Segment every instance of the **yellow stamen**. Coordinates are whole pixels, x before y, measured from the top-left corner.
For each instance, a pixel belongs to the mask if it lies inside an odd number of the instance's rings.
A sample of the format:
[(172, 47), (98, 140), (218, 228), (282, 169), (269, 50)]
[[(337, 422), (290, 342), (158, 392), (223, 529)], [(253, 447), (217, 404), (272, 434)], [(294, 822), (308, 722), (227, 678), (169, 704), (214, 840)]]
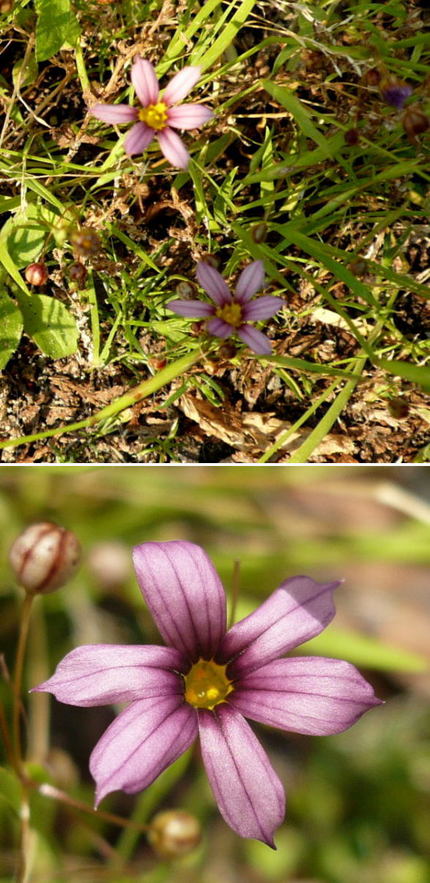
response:
[(160, 130), (166, 127), (168, 117), (167, 114), (167, 107), (163, 102), (159, 102), (156, 104), (151, 104), (139, 110), (139, 120), (146, 123), (150, 127), (157, 130)]
[(226, 666), (218, 664), (212, 660), (199, 659), (184, 677), (185, 683), (185, 698), (188, 703), (197, 708), (203, 708), (211, 710), (220, 703), (225, 701), (228, 694), (232, 692), (233, 687), (226, 674)]
[(232, 302), (234, 303), (228, 303), (223, 306), (216, 309), (216, 316), (224, 321), (228, 324), (234, 327), (240, 327), (243, 323), (241, 304)]

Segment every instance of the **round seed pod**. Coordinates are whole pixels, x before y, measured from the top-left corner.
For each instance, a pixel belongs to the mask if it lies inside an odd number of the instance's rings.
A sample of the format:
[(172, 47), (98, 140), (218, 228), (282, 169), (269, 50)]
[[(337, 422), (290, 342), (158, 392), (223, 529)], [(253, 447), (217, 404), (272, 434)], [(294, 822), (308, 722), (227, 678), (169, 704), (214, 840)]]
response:
[(162, 858), (177, 858), (187, 854), (197, 847), (201, 839), (201, 828), (197, 819), (185, 810), (169, 810), (158, 813), (151, 822), (148, 834), (148, 839), (155, 852)]
[(42, 263), (32, 263), (26, 267), (25, 272), (25, 278), (28, 283), (35, 286), (42, 286), (47, 282), (49, 274), (46, 265)]
[(345, 141), (349, 146), (353, 146), (357, 144), (359, 140), (359, 129), (353, 127), (345, 131), (344, 135)]
[(197, 289), (195, 285), (188, 281), (182, 280), (177, 284), (176, 289), (176, 293), (180, 298), (185, 299), (191, 299), (195, 298)]
[(390, 399), (388, 403), (388, 409), (391, 415), (395, 418), (399, 420), (408, 418), (409, 412), (409, 404), (402, 396), (397, 396)]
[(75, 535), (70, 531), (53, 523), (47, 522), (42, 522), (31, 525), (23, 531), (14, 542), (9, 552), (9, 562), (19, 582), (28, 594), (44, 594), (52, 592), (64, 585), (71, 577), (79, 564), (81, 555), (80, 545)]
[(267, 223), (261, 222), (252, 227), (250, 232), (253, 240), (257, 245), (264, 242), (267, 236)]
[(86, 280), (88, 273), (87, 269), (80, 261), (76, 261), (70, 265), (68, 269), (70, 280), (80, 289), (85, 287)]
[(402, 118), (402, 124), (405, 131), (409, 138), (410, 139), (415, 139), (417, 135), (421, 134), (427, 130), (430, 126), (430, 121), (428, 117), (420, 108), (415, 105), (410, 105), (405, 111)]

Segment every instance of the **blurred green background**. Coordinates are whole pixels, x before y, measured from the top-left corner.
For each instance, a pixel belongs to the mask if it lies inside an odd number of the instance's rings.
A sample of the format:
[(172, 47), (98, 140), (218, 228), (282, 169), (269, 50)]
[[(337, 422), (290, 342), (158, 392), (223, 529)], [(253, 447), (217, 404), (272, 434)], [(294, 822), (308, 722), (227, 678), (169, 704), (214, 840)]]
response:
[[(228, 592), (235, 560), (240, 562), (240, 598), (236, 618), (241, 618), (271, 593), (284, 578), (304, 572), (319, 580), (346, 578), (337, 592), (337, 619), (312, 645), (312, 652), (346, 658), (358, 665), (387, 703), (360, 720), (349, 732), (332, 738), (309, 738), (253, 725), (287, 789), (287, 819), (276, 835), (277, 853), (259, 843), (239, 839), (225, 824), (216, 809), (196, 750), (188, 753), (143, 794), (133, 798), (119, 792), (104, 800), (101, 808), (144, 822), (164, 807), (186, 808), (199, 818), (205, 830), (201, 846), (186, 858), (171, 864), (157, 860), (143, 837), (35, 794), (32, 798), (32, 882), (51, 883), (147, 881), (151, 883), (267, 883), (427, 883), (430, 879), (429, 833), (430, 827), (430, 709), (430, 594), (429, 590), (430, 474), (426, 467), (248, 466), (98, 466), (31, 466), (0, 467), (0, 526), (3, 540), (0, 574), (0, 635), (4, 661), (0, 697), (10, 713), (8, 674), (13, 668), (21, 592), (16, 588), (7, 560), (8, 548), (17, 534), (30, 522), (51, 519), (75, 531), (85, 551), (82, 567), (70, 585), (35, 602), (25, 672), (26, 689), (50, 675), (65, 652), (82, 643), (146, 643), (159, 640), (143, 603), (130, 564), (130, 547), (146, 540), (189, 539), (204, 546), (218, 568)], [(47, 695), (27, 696), (27, 739), (31, 774), (92, 805), (94, 790), (88, 767), (89, 754), (116, 711), (110, 707), (81, 709), (63, 705)], [(18, 794), (14, 778), (2, 759), (0, 798), (0, 883), (13, 879), (14, 853), (18, 829)]]

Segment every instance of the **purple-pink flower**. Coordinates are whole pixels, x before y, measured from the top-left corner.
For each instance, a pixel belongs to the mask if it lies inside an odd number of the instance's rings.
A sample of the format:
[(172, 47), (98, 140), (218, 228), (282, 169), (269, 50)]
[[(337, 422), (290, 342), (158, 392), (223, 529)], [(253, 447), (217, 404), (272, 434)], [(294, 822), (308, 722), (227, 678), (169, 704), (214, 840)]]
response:
[(124, 104), (97, 104), (90, 108), (90, 113), (101, 121), (113, 124), (135, 122), (124, 142), (124, 147), (127, 154), (132, 155), (142, 153), (148, 146), (154, 137), (158, 139), (161, 149), (166, 159), (175, 167), (186, 169), (190, 160), (190, 156), (181, 139), (174, 130), (179, 129), (185, 130), (199, 128), (214, 115), (207, 106), (196, 104), (178, 104), (191, 90), (200, 78), (201, 68), (197, 66), (187, 66), (173, 77), (161, 96), (158, 81), (153, 65), (147, 60), (137, 57), (132, 64), (131, 78), (137, 96), (142, 106), (140, 108)]
[(219, 272), (209, 264), (203, 261), (198, 263), (196, 273), (198, 281), (213, 300), (212, 304), (196, 300), (173, 300), (168, 303), (169, 309), (182, 316), (195, 319), (212, 317), (207, 324), (207, 331), (217, 337), (226, 338), (235, 333), (257, 354), (267, 355), (271, 353), (272, 347), (270, 340), (260, 331), (248, 324), (251, 322), (270, 318), (285, 304), (280, 297), (267, 295), (251, 300), (264, 283), (264, 269), (262, 261), (258, 260), (248, 265), (241, 273), (233, 295)]
[(288, 579), (255, 611), (226, 631), (225, 597), (222, 584), (208, 556), (199, 546), (183, 541), (143, 543), (134, 549), (134, 562), (140, 588), (167, 646), (86, 645), (73, 650), (59, 664), (52, 678), (32, 689), (51, 692), (61, 701), (78, 707), (120, 702), (129, 703), (104, 733), (90, 756), (90, 770), (96, 782), (96, 804), (116, 789), (135, 794), (150, 785), (160, 773), (190, 747), (199, 734), (203, 760), (216, 802), (227, 824), (241, 836), (259, 839), (273, 847), (273, 834), (285, 816), (285, 791), (265, 752), (245, 718), (290, 731), (320, 736), (343, 732), (365, 712), (381, 702), (353, 665), (336, 659), (315, 657), (281, 658), (283, 654), (320, 633), (334, 617), (332, 594), (338, 583), (319, 584), (305, 575)]

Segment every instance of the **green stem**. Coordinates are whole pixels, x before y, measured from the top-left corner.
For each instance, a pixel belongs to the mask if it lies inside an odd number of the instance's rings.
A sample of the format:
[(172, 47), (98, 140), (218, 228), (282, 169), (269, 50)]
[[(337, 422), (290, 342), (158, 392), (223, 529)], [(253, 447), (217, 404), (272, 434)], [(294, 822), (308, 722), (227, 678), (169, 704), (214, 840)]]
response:
[(16, 766), (19, 771), (22, 772), (22, 751), (20, 726), (21, 704), (21, 694), (23, 669), (31, 612), (34, 596), (26, 593), (22, 606), (20, 621), (20, 627), (13, 683), (13, 735)]
[(231, 608), (228, 627), (230, 629), (235, 621), (235, 617), (240, 587), (240, 561), (235, 560), (233, 564), (232, 586), (231, 589)]
[(100, 818), (117, 825), (127, 828), (131, 827), (141, 832), (145, 832), (149, 829), (148, 825), (134, 822), (112, 813), (94, 809), (84, 802), (74, 798), (57, 788), (47, 783), (42, 784), (31, 782), (32, 786), (37, 788), (40, 794), (46, 797), (57, 800), (66, 804), (71, 808), (85, 812), (92, 815), (96, 818)]
[(165, 367), (154, 376), (147, 379), (96, 413), (85, 419), (71, 424), (67, 424), (34, 434), (0, 442), (0, 449), (18, 446), (42, 439), (61, 435), (90, 427), (106, 419), (116, 416), (122, 411), (157, 391), (185, 372), (207, 354), (200, 350), (195, 350)]

